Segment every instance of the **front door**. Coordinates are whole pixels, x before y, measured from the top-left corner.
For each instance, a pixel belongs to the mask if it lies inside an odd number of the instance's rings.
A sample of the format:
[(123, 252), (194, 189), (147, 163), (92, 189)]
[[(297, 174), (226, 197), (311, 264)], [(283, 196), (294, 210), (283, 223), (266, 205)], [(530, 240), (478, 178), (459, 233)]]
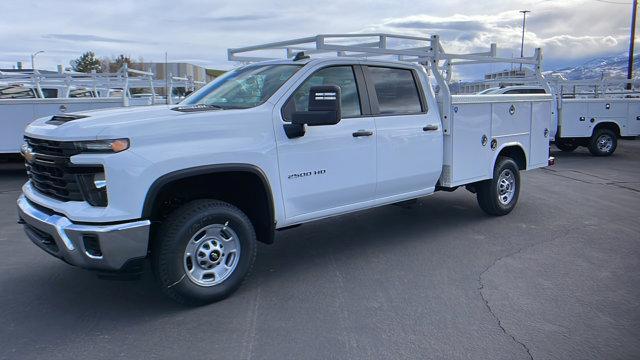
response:
[(376, 156), (375, 127), (374, 118), (366, 116), (365, 102), (360, 86), (362, 75), (360, 67), (348, 65), (341, 65), (322, 68), (313, 73), (302, 82), (288, 99), (280, 114), (276, 115), (283, 124), (291, 120), (291, 114), (295, 111), (303, 111), (307, 109), (310, 86), (337, 85), (341, 90), (342, 119), (337, 125), (307, 126), (305, 134), (301, 137), (288, 139), (281, 126), (276, 126), (277, 148), (279, 161), (280, 175), (286, 218), (289, 223), (327, 216), (356, 208), (375, 198), (376, 172)]

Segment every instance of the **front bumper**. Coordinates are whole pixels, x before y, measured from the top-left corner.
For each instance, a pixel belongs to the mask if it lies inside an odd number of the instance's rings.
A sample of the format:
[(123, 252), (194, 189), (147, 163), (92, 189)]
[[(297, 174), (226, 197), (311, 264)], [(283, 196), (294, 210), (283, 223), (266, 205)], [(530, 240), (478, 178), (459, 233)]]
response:
[(24, 225), (25, 232), (32, 242), (50, 254), (61, 259), (70, 264), (88, 269), (110, 271), (123, 270), (129, 264), (135, 260), (146, 257), (149, 237), (150, 221), (144, 220), (108, 225), (91, 225), (75, 224), (62, 215), (51, 213), (32, 204), (25, 196), (21, 195), (17, 201), (19, 217)]

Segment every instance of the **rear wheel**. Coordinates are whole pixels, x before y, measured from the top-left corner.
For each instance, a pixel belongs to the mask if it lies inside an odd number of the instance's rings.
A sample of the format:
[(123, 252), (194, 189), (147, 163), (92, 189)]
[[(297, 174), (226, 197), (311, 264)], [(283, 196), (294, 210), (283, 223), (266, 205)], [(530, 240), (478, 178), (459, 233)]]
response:
[(592, 155), (597, 156), (609, 156), (613, 154), (617, 147), (617, 137), (614, 131), (605, 128), (601, 128), (596, 131), (591, 138), (589, 144), (588, 148)]
[(477, 184), (477, 200), (479, 205), (483, 211), (490, 215), (499, 216), (505, 215), (512, 211), (516, 205), (519, 197), (520, 183), (519, 168), (513, 159), (506, 157), (502, 157), (498, 159), (494, 171), (493, 178), (488, 180), (483, 181)]
[(185, 205), (177, 210), (161, 225), (152, 253), (152, 264), (154, 272), (163, 292), (173, 299), (181, 303), (191, 305), (199, 305), (218, 301), (227, 297), (237, 289), (248, 274), (256, 257), (257, 248), (255, 231), (248, 217), (240, 210), (231, 204), (214, 200), (196, 200)]
[(555, 142), (556, 147), (562, 151), (567, 152), (571, 152), (577, 149), (578, 147), (579, 146), (571, 142), (560, 140), (562, 139), (556, 139)]

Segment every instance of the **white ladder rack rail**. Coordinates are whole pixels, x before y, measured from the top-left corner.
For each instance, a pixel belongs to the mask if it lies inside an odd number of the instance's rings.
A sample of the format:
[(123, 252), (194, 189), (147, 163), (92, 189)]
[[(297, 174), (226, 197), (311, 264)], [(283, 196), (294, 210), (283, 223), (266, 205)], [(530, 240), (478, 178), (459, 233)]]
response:
[[(37, 71), (33, 73), (0, 73), (0, 84), (15, 85), (26, 85), (33, 86), (40, 97), (45, 98), (41, 87), (52, 86), (63, 86), (65, 90), (65, 98), (72, 87), (91, 89), (98, 95), (98, 90), (122, 89), (123, 106), (129, 106), (128, 88), (149, 88), (152, 94), (152, 104), (156, 104), (156, 93), (155, 88), (162, 88), (167, 87), (171, 95), (173, 87), (184, 87), (188, 90), (194, 90), (197, 85), (202, 86), (204, 82), (194, 80), (190, 77), (177, 77), (170, 74), (168, 80), (163, 80), (154, 79), (154, 72), (131, 69), (125, 64), (121, 69), (114, 73), (99, 73), (95, 72), (87, 73), (67, 73), (43, 74)], [(167, 101), (172, 102), (170, 95)]]
[[(247, 53), (283, 50), (285, 59), (292, 59), (298, 52), (303, 52), (307, 55), (320, 54), (333, 54), (339, 57), (352, 57), (365, 58), (387, 56), (394, 56), (399, 61), (416, 62), (422, 64), (428, 72), (432, 73), (441, 90), (438, 94), (443, 126), (443, 130), (446, 135), (450, 134), (451, 93), (449, 87), (452, 72), (451, 66), (494, 63), (507, 63), (529, 65), (533, 66), (537, 78), (542, 82), (542, 50), (537, 48), (533, 57), (511, 58), (505, 58), (497, 57), (497, 44), (491, 44), (488, 52), (461, 54), (448, 53), (444, 51), (438, 35), (423, 37), (384, 33), (367, 33), (361, 34), (351, 33), (349, 34), (321, 34), (313, 36), (238, 48), (228, 49), (228, 60), (248, 63), (279, 59), (283, 57), (256, 56)], [(413, 46), (392, 46), (391, 42), (398, 42), (402, 44), (413, 43)]]

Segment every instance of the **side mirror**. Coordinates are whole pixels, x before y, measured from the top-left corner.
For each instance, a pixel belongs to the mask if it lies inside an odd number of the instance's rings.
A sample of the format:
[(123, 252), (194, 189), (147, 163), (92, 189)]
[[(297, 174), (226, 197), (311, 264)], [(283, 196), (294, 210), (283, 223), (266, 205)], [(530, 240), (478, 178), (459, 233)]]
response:
[(325, 86), (314, 86), (310, 88), (309, 95), (308, 111), (299, 111), (293, 112), (291, 123), (284, 126), (285, 132), (289, 138), (302, 137), (305, 132), (305, 125), (312, 126), (335, 125), (341, 121), (340, 87), (335, 85), (327, 85)]

